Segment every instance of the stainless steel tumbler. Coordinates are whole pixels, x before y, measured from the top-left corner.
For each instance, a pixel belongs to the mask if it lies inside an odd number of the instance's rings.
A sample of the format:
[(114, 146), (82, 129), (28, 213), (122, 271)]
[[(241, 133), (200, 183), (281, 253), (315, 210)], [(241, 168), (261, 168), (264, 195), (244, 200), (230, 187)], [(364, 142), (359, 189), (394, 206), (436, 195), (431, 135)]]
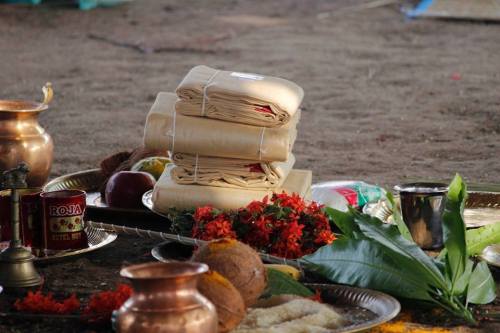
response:
[(415, 242), (422, 248), (428, 250), (437, 250), (443, 247), (442, 221), (442, 217), (446, 201), (447, 185), (439, 183), (410, 183), (395, 186), (395, 190), (399, 193), (402, 217), (410, 232)]

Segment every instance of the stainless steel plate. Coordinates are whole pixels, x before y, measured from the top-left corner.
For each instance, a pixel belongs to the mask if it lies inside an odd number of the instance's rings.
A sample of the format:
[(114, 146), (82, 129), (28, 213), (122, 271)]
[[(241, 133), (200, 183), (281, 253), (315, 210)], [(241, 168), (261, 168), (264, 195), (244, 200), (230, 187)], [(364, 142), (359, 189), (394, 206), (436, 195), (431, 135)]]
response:
[(489, 264), (496, 267), (500, 268), (500, 244), (495, 244), (493, 245), (487, 246), (479, 257), (483, 260), (487, 262)]
[[(466, 202), (466, 207), (464, 211), (464, 220), (467, 228), (474, 228), (495, 223), (500, 223), (500, 192), (469, 192), (469, 196)], [(388, 201), (382, 200), (380, 202), (367, 204), (363, 209), (364, 213), (377, 217), (385, 222), (392, 223), (392, 211), (387, 202)], [(395, 202), (399, 209), (399, 198), (395, 196)]]
[(167, 215), (157, 211), (153, 209), (153, 203), (152, 198), (153, 190), (148, 190), (150, 191), (145, 192), (142, 198), (142, 202), (145, 207), (154, 213), (161, 216), (168, 218), (168, 216)]
[(54, 179), (49, 182), (44, 186), (43, 190), (47, 192), (68, 189), (77, 189), (85, 191), (87, 195), (86, 200), (86, 204), (89, 209), (111, 212), (124, 213), (130, 212), (135, 213), (143, 213), (148, 211), (144, 209), (129, 209), (110, 207), (104, 202), (101, 200), (101, 196), (99, 192), (99, 188), (103, 180), (100, 169), (91, 169), (61, 176)]
[(106, 231), (102, 229), (95, 228), (90, 226), (85, 227), (88, 239), (88, 248), (70, 251), (60, 252), (56, 254), (45, 257), (35, 257), (35, 262), (42, 263), (46, 263), (59, 260), (67, 257), (80, 255), (94, 251), (99, 249), (111, 243), (117, 238), (117, 234)]
[[(306, 284), (309, 288), (320, 291), (322, 299), (327, 303), (331, 305), (347, 320), (348, 324), (331, 332), (343, 333), (354, 332), (360, 332), (377, 326), (394, 318), (400, 311), (400, 304), (395, 298), (384, 293), (371, 290), (332, 284)], [(173, 242), (164, 242), (152, 249), (151, 253), (155, 259), (164, 262), (171, 260), (187, 260), (191, 257), (193, 250), (193, 246), (186, 245)]]

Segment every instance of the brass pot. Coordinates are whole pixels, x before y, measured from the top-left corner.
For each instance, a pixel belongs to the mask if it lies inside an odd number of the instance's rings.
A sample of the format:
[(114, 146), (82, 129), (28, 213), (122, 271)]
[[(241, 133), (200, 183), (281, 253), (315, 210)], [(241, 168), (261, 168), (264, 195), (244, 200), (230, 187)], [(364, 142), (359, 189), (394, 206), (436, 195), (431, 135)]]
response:
[(170, 262), (168, 263), (150, 263), (131, 266), (121, 270), (120, 274), (132, 281), (134, 291), (132, 295), (117, 312), (116, 327), (117, 332), (124, 333), (140, 332), (145, 333), (151, 332), (164, 333), (184, 332), (189, 333), (217, 333), (217, 315), (214, 305), (198, 292), (196, 288), (199, 276), (208, 271), (208, 265), (190, 262)]
[(44, 185), (48, 178), (53, 160), (53, 141), (49, 134), (42, 128), (38, 122), (38, 117), (39, 113), (48, 109), (48, 103), (51, 101), (53, 93), (49, 82), (43, 89), (45, 97), (43, 103), (19, 100), (0, 100), (0, 173), (6, 170), (14, 168), (21, 162), (25, 162), (29, 166), (30, 172), (27, 178), (28, 187), (40, 187)]

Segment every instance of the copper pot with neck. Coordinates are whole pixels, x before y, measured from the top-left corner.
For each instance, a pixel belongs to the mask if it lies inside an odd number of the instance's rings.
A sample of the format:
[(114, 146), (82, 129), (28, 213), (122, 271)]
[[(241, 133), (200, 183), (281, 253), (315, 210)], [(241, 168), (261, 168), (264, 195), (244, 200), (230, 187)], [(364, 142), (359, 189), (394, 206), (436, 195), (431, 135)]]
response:
[(146, 333), (150, 332), (165, 333), (183, 332), (188, 333), (217, 333), (217, 315), (215, 307), (211, 302), (197, 291), (198, 277), (208, 271), (208, 266), (204, 264), (191, 262), (172, 262), (167, 263), (153, 263), (141, 264), (127, 267), (121, 270), (120, 274), (132, 282), (134, 292), (118, 311), (116, 317), (116, 330), (120, 333)]
[(0, 100), (0, 172), (14, 168), (20, 163), (24, 162), (28, 165), (30, 172), (27, 178), (28, 187), (40, 187), (44, 185), (48, 178), (53, 160), (53, 142), (51, 137), (40, 125), (38, 121), (38, 117), (40, 113), (48, 109), (48, 105), (52, 99), (53, 93), (50, 83), (48, 83), (43, 87), (44, 99), (42, 102), (38, 102), (19, 100)]

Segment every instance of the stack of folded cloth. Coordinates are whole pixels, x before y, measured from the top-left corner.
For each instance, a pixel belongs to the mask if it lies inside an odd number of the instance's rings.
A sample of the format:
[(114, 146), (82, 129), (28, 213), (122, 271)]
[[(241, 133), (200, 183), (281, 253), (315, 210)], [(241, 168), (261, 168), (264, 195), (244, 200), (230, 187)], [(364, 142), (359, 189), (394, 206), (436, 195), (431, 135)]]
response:
[(160, 92), (148, 115), (145, 128), (144, 143), (147, 148), (169, 150), (173, 162), (160, 178), (153, 191), (153, 207), (156, 211), (164, 212), (171, 208), (185, 209), (206, 205), (222, 209), (237, 209), (274, 192), (296, 193), (305, 198), (310, 193), (311, 172), (307, 170), (293, 170), (295, 159), (292, 150), (297, 134), (297, 125), (300, 118), (300, 106), (303, 96), (303, 89), (288, 80), (252, 74), (221, 71), (204, 66), (196, 66), (188, 73), (176, 90), (176, 94)]

